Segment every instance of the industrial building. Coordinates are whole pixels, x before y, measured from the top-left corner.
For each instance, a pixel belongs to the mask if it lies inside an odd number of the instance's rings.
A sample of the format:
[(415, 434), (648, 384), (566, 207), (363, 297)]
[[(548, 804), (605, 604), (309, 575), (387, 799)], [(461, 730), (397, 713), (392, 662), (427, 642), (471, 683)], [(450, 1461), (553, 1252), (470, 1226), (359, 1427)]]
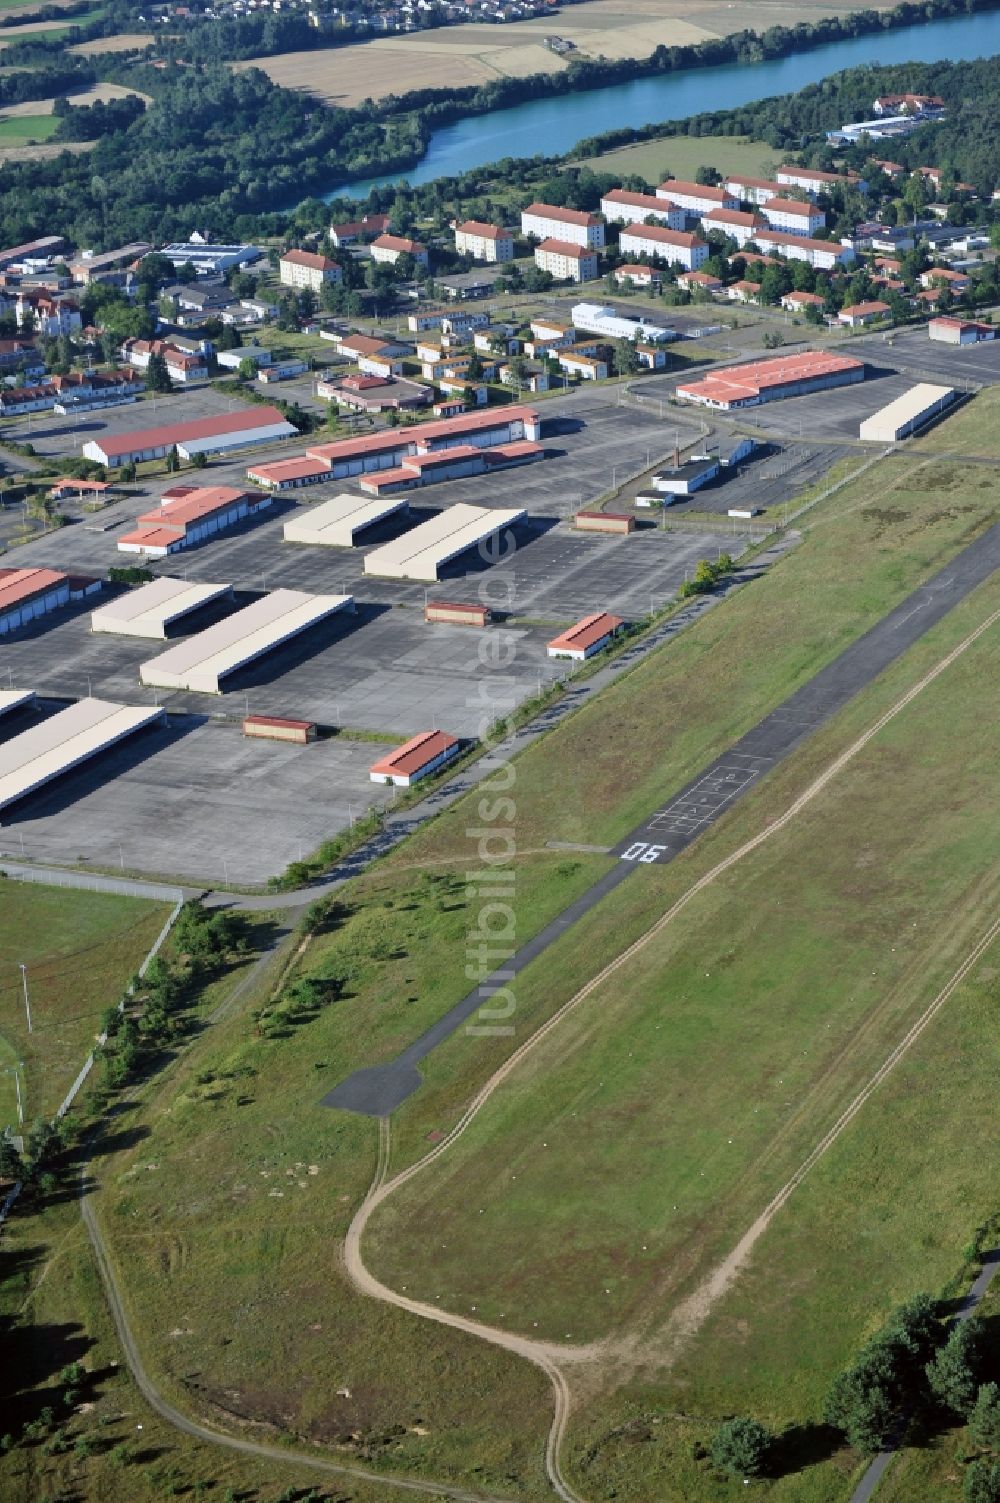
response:
[(199, 276), (221, 277), (232, 268), (253, 263), (262, 258), (265, 253), (259, 248), (249, 244), (213, 244), (198, 240), (170, 243), (157, 253), (171, 261), (176, 269), (182, 266), (191, 265)]
[(402, 497), (386, 499), (370, 499), (350, 493), (342, 493), (300, 513), (284, 523), (284, 541), (326, 546), (353, 547), (358, 533), (392, 515), (408, 512), (408, 501)]
[(921, 382), (860, 423), (859, 436), (862, 440), (892, 444), (908, 436), (924, 425), (954, 402), (956, 395), (955, 389)]
[(996, 339), (997, 328), (991, 324), (944, 315), (940, 315), (930, 320), (928, 326), (929, 338), (933, 341), (962, 345), (967, 345)]
[(754, 405), (857, 382), (864, 380), (865, 368), (862, 361), (835, 353), (809, 351), (802, 353), (753, 362), (710, 373), (698, 379), (677, 384), (676, 395), (678, 399), (724, 410)]
[(140, 676), (142, 683), (150, 687), (219, 694), (223, 678), (283, 644), (334, 613), (354, 610), (353, 596), (316, 595), (289, 589), (280, 589), (263, 596), (259, 600), (141, 665)]
[(525, 509), (496, 509), (463, 503), (458, 503), (392, 541), (372, 551), (365, 557), (365, 574), (431, 582), (437, 580), (444, 565), (467, 551), (488, 541), (526, 516)]
[(99, 592), (102, 587), (102, 581), (88, 577), (72, 576), (60, 571), (39, 567), (2, 567), (0, 571), (0, 635), (4, 635), (19, 628), (61, 606)]
[(485, 604), (441, 601), (426, 601), (424, 608), (424, 621), (430, 623), (469, 625), (484, 629), (493, 619), (492, 609)]
[(551, 658), (568, 658), (578, 661), (583, 661), (605, 649), (626, 623), (620, 618), (605, 611), (584, 617), (573, 626), (547, 643), (547, 655)]
[(616, 188), (601, 199), (601, 212), (609, 222), (629, 224), (652, 217), (670, 229), (682, 230), (686, 228), (687, 215), (684, 209), (666, 199), (655, 195)]
[(164, 492), (158, 507), (137, 517), (138, 528), (118, 538), (117, 549), (122, 552), (160, 558), (194, 545), (271, 505), (270, 493), (222, 487), (200, 487), (181, 485)]
[[(460, 416), (407, 428), (391, 429), (333, 443), (317, 445), (298, 458), (254, 467), (247, 472), (249, 479), (272, 490), (284, 490), (321, 480), (347, 480), (395, 470), (395, 480), (413, 485), (427, 483), (429, 478), (444, 478), (440, 473), (434, 475), (430, 460), (443, 458), (443, 451), (457, 447), (497, 450), (500, 462), (516, 460), (516, 452), (505, 456), (501, 449), (527, 442), (533, 446), (532, 457), (541, 457), (539, 413), (535, 410), (518, 404), (490, 411), (466, 413)], [(415, 468), (403, 469), (408, 461), (422, 461)]]
[(656, 473), (652, 478), (652, 484), (655, 490), (662, 494), (673, 496), (690, 496), (717, 478), (720, 471), (720, 461), (716, 458), (702, 455), (693, 457), (688, 461)]
[(182, 459), (190, 459), (197, 453), (219, 453), (296, 436), (297, 431), (276, 407), (258, 406), (211, 417), (181, 421), (165, 426), (89, 440), (82, 448), (82, 456), (109, 467), (164, 458), (175, 448)]
[(166, 639), (168, 629), (191, 613), (210, 603), (233, 595), (233, 585), (195, 582), (171, 577), (161, 577), (124, 594), (92, 612), (91, 628), (95, 632), (153, 639)]
[(407, 787), (419, 779), (432, 773), (459, 754), (460, 746), (456, 738), (440, 731), (432, 731), (419, 734), (374, 763), (369, 771), (371, 782)]
[(710, 252), (708, 244), (692, 233), (675, 231), (659, 226), (650, 226), (634, 223), (621, 232), (619, 245), (622, 255), (645, 255), (651, 258), (682, 266), (688, 270), (696, 270), (707, 260)]
[(139, 730), (164, 720), (164, 711), (158, 707), (129, 707), (93, 698), (86, 698), (33, 726), (0, 746), (0, 811), (22, 799), (42, 786), (109, 748)]
[(33, 708), (37, 703), (35, 691), (29, 690), (2, 689), (0, 693), (0, 718), (21, 709)]
[(579, 330), (611, 339), (641, 340), (654, 343), (676, 339), (676, 330), (650, 322), (641, 317), (634, 318), (619, 316), (611, 306), (581, 301), (572, 307), (571, 314), (574, 326)]

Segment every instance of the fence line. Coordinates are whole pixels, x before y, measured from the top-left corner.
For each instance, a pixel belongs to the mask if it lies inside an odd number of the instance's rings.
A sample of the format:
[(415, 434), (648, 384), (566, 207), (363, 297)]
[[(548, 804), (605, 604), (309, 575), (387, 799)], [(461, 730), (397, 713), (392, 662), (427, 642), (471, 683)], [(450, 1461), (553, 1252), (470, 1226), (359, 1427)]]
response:
[[(178, 897), (174, 907), (138, 970), (139, 977), (144, 976), (152, 960), (156, 956), (169, 934), (180, 913), (184, 901), (183, 897)], [(96, 1057), (96, 1050), (92, 1050), (55, 1115), (56, 1120), (61, 1119), (70, 1108), (94, 1066)], [(98, 1035), (98, 1047), (102, 1047), (107, 1041), (107, 1031)], [(118, 1004), (118, 1011), (123, 1012), (126, 998), (122, 997)], [(134, 992), (134, 985), (130, 983), (125, 996), (130, 997)]]
[(176, 903), (182, 900), (180, 888), (148, 882), (143, 879), (117, 879), (101, 875), (81, 872), (70, 872), (42, 867), (35, 869), (21, 866), (14, 870), (0, 867), (0, 877), (46, 885), (101, 892), (153, 901)]

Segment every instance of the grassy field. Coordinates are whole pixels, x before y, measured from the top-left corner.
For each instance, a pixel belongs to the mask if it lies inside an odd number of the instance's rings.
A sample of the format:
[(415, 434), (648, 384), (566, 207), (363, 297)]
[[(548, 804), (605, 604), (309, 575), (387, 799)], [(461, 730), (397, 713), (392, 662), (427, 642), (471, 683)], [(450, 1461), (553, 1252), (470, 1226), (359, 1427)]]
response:
[(110, 37), (96, 38), (68, 49), (71, 52), (86, 55), (92, 55), (137, 49), (152, 45), (155, 39), (150, 33), (121, 33)]
[(42, 115), (26, 115), (13, 118), (0, 117), (0, 145), (9, 144), (17, 146), (24, 145), (33, 140), (44, 141), (53, 135), (59, 124), (58, 120), (50, 114)]
[(574, 44), (576, 58), (614, 58), (647, 57), (659, 46), (680, 46), (753, 26), (761, 30), (775, 24), (788, 25), (833, 13), (847, 13), (859, 7), (848, 4), (828, 4), (821, 0), (770, 0), (762, 6), (732, 5), (720, 0), (588, 0), (587, 4), (562, 10), (557, 17), (525, 21), (502, 27), (475, 22), (404, 36), (385, 37), (321, 52), (296, 52), (235, 64), (239, 68), (258, 66), (279, 84), (312, 93), (328, 102), (345, 106), (425, 87), (447, 89), (480, 85), (500, 77), (518, 77), (564, 70), (568, 60), (544, 46), (544, 37), (554, 33)]
[[(1000, 890), (1000, 811), (991, 800), (993, 731), (982, 715), (978, 686), (1000, 671), (999, 626), (886, 729), (804, 815), (722, 877), (552, 1035), (442, 1161), (390, 1201), (373, 1226), (370, 1248), (374, 1269), (393, 1286), (483, 1315), (545, 1338), (591, 1341), (675, 1302), (737, 1238), (928, 1002), (994, 914)], [(766, 787), (681, 859), (617, 890), (612, 901), (623, 938), (645, 900), (662, 913), (715, 860), (789, 804), (808, 770), (824, 765), (956, 641), (1000, 604), (998, 585), (985, 589), (841, 716)], [(518, 980), (519, 1001), (562, 993), (574, 951), (584, 950), (588, 966), (619, 947), (591, 941), (586, 925)], [(433, 1236), (432, 1226), (448, 1229), (431, 1265), (412, 1255)], [(954, 1204), (941, 1229), (954, 1226)]]
[(652, 187), (662, 183), (668, 175), (693, 181), (698, 168), (710, 164), (723, 174), (744, 173), (750, 176), (766, 177), (779, 163), (772, 147), (747, 137), (668, 135), (655, 140), (615, 149), (583, 160), (584, 164), (603, 172), (641, 175)]
[[(168, 905), (81, 891), (6, 881), (0, 888), (0, 1040), (26, 1067), (26, 1119), (55, 1111), (91, 1049), (102, 1011), (116, 1002), (157, 936), (169, 911)], [(13, 1078), (0, 1075), (0, 1125), (16, 1122)], [(27, 1033), (19, 965), (27, 965), (33, 1032)]]
[[(106, 102), (110, 100), (133, 96), (141, 98), (148, 103), (150, 98), (140, 91), (112, 83), (100, 83), (66, 95), (70, 103), (77, 107), (88, 106), (97, 101)], [(27, 118), (37, 121), (38, 116), (51, 116), (56, 99), (48, 98), (4, 106), (1, 113), (5, 123)]]
[(1000, 457), (1000, 389), (987, 388), (945, 423), (936, 426), (925, 436), (918, 440), (916, 446), (921, 452), (934, 453), (946, 452), (979, 455), (985, 457)]

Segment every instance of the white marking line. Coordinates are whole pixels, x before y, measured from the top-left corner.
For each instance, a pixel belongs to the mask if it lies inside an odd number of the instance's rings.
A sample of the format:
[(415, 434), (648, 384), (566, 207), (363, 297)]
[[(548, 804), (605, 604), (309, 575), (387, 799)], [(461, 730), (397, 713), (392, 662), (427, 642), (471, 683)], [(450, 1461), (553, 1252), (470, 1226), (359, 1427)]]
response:
[(699, 828), (714, 818), (723, 807), (739, 795), (758, 775), (758, 769), (751, 771), (744, 767), (723, 767), (716, 772), (705, 776), (683, 796), (653, 816), (645, 828), (672, 827), (683, 833)]

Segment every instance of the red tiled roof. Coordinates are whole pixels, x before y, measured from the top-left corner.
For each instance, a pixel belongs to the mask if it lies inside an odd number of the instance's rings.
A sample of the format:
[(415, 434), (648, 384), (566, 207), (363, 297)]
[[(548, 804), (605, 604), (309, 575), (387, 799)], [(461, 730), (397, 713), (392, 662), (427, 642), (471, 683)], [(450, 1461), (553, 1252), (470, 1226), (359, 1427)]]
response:
[(105, 437), (97, 442), (109, 459), (121, 454), (170, 446), (190, 440), (226, 435), (245, 429), (249, 431), (285, 422), (284, 416), (276, 407), (262, 406), (250, 409), (148, 429)]
[(717, 187), (710, 185), (703, 185), (688, 181), (676, 179), (668, 179), (660, 185), (661, 191), (669, 197), (671, 193), (681, 196), (699, 197), (716, 203), (722, 206), (726, 199), (731, 199), (734, 195), (724, 187)]
[(425, 245), (419, 241), (389, 233), (382, 233), (373, 242), (373, 247), (392, 250), (401, 253), (416, 255), (425, 253), (426, 249)]
[(459, 745), (456, 738), (441, 731), (430, 731), (419, 734), (374, 763), (370, 769), (373, 774), (406, 776), (418, 771), (443, 753)]
[(339, 264), (324, 255), (297, 249), (293, 249), (283, 253), (280, 258), (281, 262), (323, 272), (339, 270)]
[(166, 525), (178, 528), (182, 531), (191, 523), (228, 507), (253, 494), (243, 489), (218, 487), (191, 488), (188, 494), (171, 500), (163, 499), (160, 506), (137, 517), (140, 523), (152, 526)]
[(595, 226), (599, 221), (597, 215), (584, 211), (579, 211), (563, 207), (534, 202), (521, 212), (525, 215), (558, 220), (566, 223), (586, 227)]
[(863, 370), (863, 363), (853, 358), (833, 353), (809, 351), (802, 353), (753, 362), (710, 373), (699, 380), (677, 384), (678, 393), (697, 394), (722, 402), (758, 395), (761, 391), (809, 379), (851, 370)]
[(595, 257), (597, 253), (594, 248), (581, 246), (574, 243), (559, 240), (550, 237), (542, 240), (537, 249), (548, 254), (558, 255), (577, 260), (587, 257)]
[(499, 226), (473, 220), (468, 220), (456, 226), (456, 234), (463, 234), (480, 238), (496, 240), (502, 238), (513, 238), (511, 231)]
[(624, 624), (623, 619), (606, 612), (600, 612), (584, 617), (572, 627), (557, 636), (546, 645), (550, 648), (569, 650), (585, 650), (621, 628)]
[(0, 615), (6, 614), (10, 610), (43, 593), (67, 579), (66, 574), (60, 571), (39, 567), (35, 568), (0, 568)]
[(694, 233), (675, 231), (659, 225), (650, 226), (639, 224), (631, 224), (622, 233), (651, 240), (657, 243), (692, 249), (706, 243)]

